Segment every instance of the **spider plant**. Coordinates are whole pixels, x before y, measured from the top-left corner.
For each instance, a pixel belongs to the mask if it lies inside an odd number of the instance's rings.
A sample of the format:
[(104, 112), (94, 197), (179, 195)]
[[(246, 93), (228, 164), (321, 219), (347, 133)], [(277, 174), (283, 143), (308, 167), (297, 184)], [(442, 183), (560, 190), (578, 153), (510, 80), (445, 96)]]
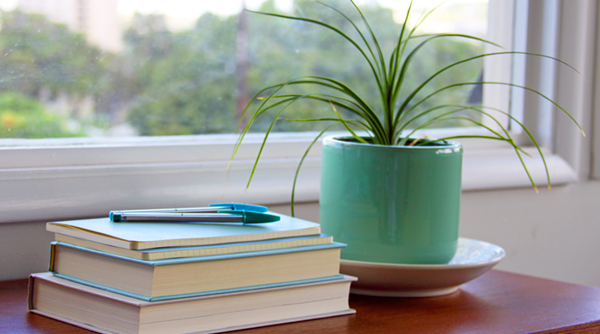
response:
[[(423, 110), (416, 109), (433, 97), (452, 88), (469, 85), (503, 85), (517, 87), (534, 93), (549, 101), (572, 119), (585, 136), (582, 127), (567, 111), (550, 98), (533, 89), (511, 83), (478, 81), (456, 82), (438, 89), (418, 100), (417, 95), (437, 77), (458, 65), (487, 57), (510, 54), (522, 54), (553, 59), (577, 71), (567, 63), (550, 56), (526, 52), (506, 51), (480, 54), (451, 63), (431, 75), (414, 89), (401, 96), (411, 64), (422, 48), (434, 40), (444, 38), (460, 38), (500, 46), (487, 40), (469, 35), (453, 33), (416, 34), (417, 27), (438, 7), (424, 13), (415, 26), (409, 29), (407, 23), (411, 14), (412, 2), (409, 7), (391, 54), (385, 56), (378, 40), (365, 16), (353, 0), (349, 0), (362, 20), (361, 27), (341, 11), (327, 4), (318, 2), (324, 9), (334, 11), (346, 20), (355, 31), (357, 38), (353, 39), (348, 34), (329, 24), (315, 19), (278, 14), (250, 11), (258, 14), (315, 24), (331, 31), (350, 44), (362, 55), (375, 80), (379, 101), (377, 105), (370, 104), (350, 87), (342, 82), (333, 78), (318, 76), (304, 76), (263, 88), (252, 97), (240, 118), (239, 131), (242, 117), (250, 110), (253, 102), (260, 101), (259, 105), (252, 113), (235, 146), (232, 160), (254, 121), (266, 112), (274, 110), (276, 114), (267, 130), (248, 181), (249, 186), (267, 139), (275, 124), (291, 104), (303, 100), (313, 100), (328, 104), (332, 113), (321, 118), (301, 119), (284, 119), (296, 122), (330, 122), (334, 123), (318, 134), (306, 151), (299, 164), (294, 181), (294, 189), (299, 170), (308, 152), (322, 135), (334, 125), (341, 125), (359, 142), (368, 144), (410, 146), (430, 145), (452, 139), (477, 138), (503, 141), (513, 147), (533, 187), (537, 191), (536, 185), (523, 160), (523, 155), (529, 156), (513, 139), (507, 128), (496, 118), (494, 113), (505, 115), (521, 127), (535, 146), (544, 164), (550, 190), (550, 178), (547, 165), (540, 147), (527, 128), (507, 112), (483, 106), (448, 104), (439, 105)], [(463, 120), (486, 130), (487, 135), (456, 135), (435, 139), (411, 137), (419, 130), (449, 120)], [(311, 94), (289, 93), (287, 88), (305, 86), (328, 89), (332, 94), (317, 93)], [(466, 109), (492, 120), (498, 127), (488, 126), (481, 121), (461, 115)], [(352, 113), (353, 118), (345, 118), (338, 111), (338, 107)], [(354, 129), (365, 131), (366, 136), (359, 136)], [(417, 43), (415, 47), (407, 48), (409, 41)], [(293, 213), (294, 191), (292, 191), (292, 215)]]

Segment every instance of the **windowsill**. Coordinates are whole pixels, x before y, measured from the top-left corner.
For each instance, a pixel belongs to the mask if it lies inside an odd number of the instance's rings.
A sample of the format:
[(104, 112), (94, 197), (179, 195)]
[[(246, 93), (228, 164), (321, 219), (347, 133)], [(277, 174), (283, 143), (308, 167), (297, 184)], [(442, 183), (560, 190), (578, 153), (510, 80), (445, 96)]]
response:
[[(463, 166), (462, 187), (463, 191), (509, 188), (524, 187), (531, 187), (530, 181), (522, 165), (513, 149), (492, 149), (488, 150), (465, 151), (463, 159)], [(544, 156), (550, 173), (550, 181), (553, 186), (574, 182), (578, 179), (576, 172), (559, 156), (544, 152)], [(547, 186), (548, 182), (544, 165), (535, 149), (526, 149), (535, 158), (523, 157), (531, 176), (539, 189)]]
[[(226, 170), (236, 138), (234, 135), (218, 135), (158, 138), (133, 138), (128, 141), (95, 140), (88, 139), (56, 145), (59, 140), (27, 141), (0, 148), (0, 180), (3, 190), (0, 196), (0, 223), (36, 221), (45, 221), (104, 216), (111, 210), (145, 208), (199, 206), (222, 201), (235, 201), (265, 204), (289, 203), (294, 175), (300, 158), (315, 136), (310, 134), (281, 133), (273, 135), (265, 149), (251, 185), (246, 191), (246, 184), (262, 139), (262, 134), (250, 134), (230, 168)], [(463, 187), (464, 191), (531, 186), (529, 180), (513, 150), (499, 147), (464, 141), (465, 151), (463, 166)], [(320, 145), (316, 144), (304, 162), (296, 189), (296, 202), (310, 202), (319, 201)], [(546, 159), (550, 169), (552, 184), (556, 185), (576, 181), (577, 177), (571, 167), (558, 156), (547, 154)], [(541, 158), (533, 159), (525, 157), (529, 170), (540, 188), (547, 183)]]

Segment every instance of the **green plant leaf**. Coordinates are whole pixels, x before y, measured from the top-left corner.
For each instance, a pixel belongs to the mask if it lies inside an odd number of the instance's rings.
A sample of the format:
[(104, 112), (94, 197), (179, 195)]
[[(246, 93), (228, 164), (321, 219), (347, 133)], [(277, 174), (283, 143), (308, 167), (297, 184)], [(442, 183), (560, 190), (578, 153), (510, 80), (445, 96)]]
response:
[(265, 136), (262, 142), (254, 164), (252, 168), (246, 188), (246, 189), (249, 187), (256, 169), (261, 156), (263, 150), (269, 135), (273, 127), (285, 109), (300, 98), (295, 98), (288, 102), (288, 104), (283, 107), (277, 114), (274, 118), (265, 134)]
[(235, 157), (246, 134), (250, 128), (253, 122), (260, 113), (261, 108), (267, 104), (271, 97), (275, 95), (279, 90), (283, 88), (287, 84), (277, 84), (279, 85), (274, 85), (263, 89), (254, 95), (253, 99), (251, 99), (246, 107), (242, 113), (238, 122), (238, 132), (239, 128), (242, 119), (245, 113), (248, 109), (250, 105), (257, 96), (263, 92), (273, 88), (277, 89), (263, 102), (259, 108), (253, 115), (244, 129), (240, 135), (234, 147), (233, 153), (229, 163), (226, 168), (227, 169), (229, 168)]
[[(335, 11), (345, 18), (355, 29), (367, 47), (372, 57), (373, 57), (374, 63), (377, 68), (380, 77), (385, 83), (385, 78), (386, 72), (384, 67), (383, 70), (376, 60), (377, 59), (368, 41), (362, 32), (357, 26), (349, 17), (339, 10), (331, 6), (320, 1), (316, 2)], [(381, 51), (382, 50), (378, 50), (381, 57)]]
[(399, 64), (400, 60), (402, 56), (400, 50), (403, 44), (402, 41), (409, 17), (412, 9), (413, 1), (411, 0), (408, 10), (402, 25), (401, 31), (399, 35), (397, 43), (394, 49), (390, 58), (390, 63), (389, 67), (391, 72), (391, 74), (388, 79), (388, 96), (393, 88), (393, 84)]
[(361, 137), (356, 134), (349, 126), (347, 123), (341, 116), (338, 112), (333, 104), (330, 105), (332, 106), (334, 113), (338, 116), (339, 120), (344, 126), (352, 135), (356, 140), (362, 143), (368, 144), (368, 142)]
[(292, 217), (295, 217), (294, 205), (295, 201), (295, 192), (297, 180), (299, 173), (301, 167), (305, 159), (310, 151), (314, 145), (323, 134), (336, 124), (332, 124), (323, 130), (316, 136), (307, 149), (303, 155), (298, 165), (294, 178), (291, 197), (291, 213)]
[(379, 57), (379, 62), (382, 69), (383, 75), (384, 75), (382, 79), (383, 82), (387, 82), (387, 75), (386, 62), (384, 57), (379, 43), (376, 36), (370, 26), (367, 19), (366, 18), (360, 9), (353, 0), (351, 0), (351, 2), (360, 15), (362, 19), (363, 22), (367, 28), (368, 31), (376, 47), (377, 52)]
[[(421, 48), (431, 41), (438, 38), (458, 37), (475, 40), (482, 42), (500, 47), (499, 45), (493, 42), (480, 38), (472, 36), (461, 34), (435, 34), (419, 44), (415, 49), (414, 48), (403, 63), (402, 67), (397, 79), (397, 83), (392, 93), (391, 100), (393, 102), (395, 102), (400, 92), (401, 84), (404, 80), (405, 75), (408, 68), (413, 58)], [(397, 111), (397, 115), (401, 115), (404, 111), (407, 106), (409, 101), (404, 101)]]
[(563, 61), (554, 57), (548, 56), (541, 54), (527, 52), (509, 51), (504, 52), (499, 52), (483, 54), (461, 60), (451, 64), (441, 69), (432, 75), (421, 84), (408, 95), (403, 104), (399, 109), (397, 116), (400, 119), (394, 120), (394, 126), (397, 126), (398, 122), (401, 122), (402, 118), (405, 114), (401, 115), (400, 112), (402, 110), (406, 107), (418, 92), (437, 76), (450, 69), (456, 66), (473, 60), (490, 56), (501, 55), (514, 54), (518, 54), (535, 56), (552, 59), (565, 65), (569, 67), (575, 71), (579, 74), (582, 74), (570, 65)]
[(247, 11), (258, 14), (289, 19), (307, 22), (319, 25), (329, 29), (334, 32), (341, 36), (346, 40), (356, 47), (363, 56), (370, 66), (378, 85), (381, 91), (382, 87), (382, 84), (379, 78), (376, 68), (371, 60), (360, 46), (351, 38), (340, 30), (330, 25), (317, 20), (305, 18), (272, 13), (268, 13), (249, 10), (246, 9)]
[[(490, 114), (482, 110), (484, 108), (496, 111), (505, 115), (518, 124), (526, 133), (536, 148), (543, 162), (548, 183), (548, 189), (551, 190), (551, 182), (549, 170), (545, 157), (539, 145), (529, 130), (516, 118), (508, 113), (496, 108), (481, 106), (448, 105), (437, 106), (414, 117), (416, 118), (422, 116), (427, 112), (446, 107), (460, 107), (460, 108), (444, 114), (445, 115), (467, 109), (477, 111), (493, 120), (503, 131), (508, 139), (510, 139), (512, 145), (515, 150), (531, 157), (531, 155), (525, 151), (519, 146), (514, 144), (509, 132), (497, 119)], [(526, 173), (530, 173), (522, 160), (521, 161)], [(403, 139), (406, 143), (406, 139), (416, 131), (416, 129)], [(535, 182), (531, 185), (536, 189)], [(532, 179), (530, 176), (530, 182)], [(425, 126), (419, 127), (424, 128)]]
[(558, 104), (553, 100), (538, 91), (525, 86), (509, 83), (501, 82), (483, 81), (477, 82), (466, 82), (458, 83), (446, 86), (435, 91), (424, 98), (407, 110), (407, 113), (414, 109), (426, 100), (435, 95), (445, 90), (455, 87), (478, 84), (492, 84), (505, 85), (519, 88), (530, 91), (540, 96), (550, 102), (555, 106), (561, 110), (577, 125), (584, 136), (585, 136), (585, 132), (581, 126), (571, 114), (566, 111), (563, 107)]
[[(294, 122), (316, 122), (331, 121), (340, 122), (339, 118), (317, 118), (303, 119), (281, 118), (282, 120)], [(360, 120), (352, 119), (345, 119), (345, 122), (359, 126), (363, 127), (365, 131), (370, 132), (372, 132), (370, 128), (367, 124)], [(373, 136), (370, 133), (369, 135), (372, 139)]]
[[(402, 40), (404, 28), (407, 24), (410, 13), (412, 7), (413, 1), (411, 0), (407, 14), (403, 23), (403, 27), (400, 35), (398, 40), (398, 44), (392, 55), (393, 56), (389, 58), (394, 58), (394, 52), (395, 54), (394, 67), (390, 76), (390, 81), (388, 86), (389, 90), (388, 94), (391, 100), (392, 96), (395, 89), (394, 87), (397, 73), (400, 63), (409, 40), (415, 38), (422, 37), (425, 35), (413, 36), (413, 35), (418, 28), (424, 21), (427, 17), (443, 4), (446, 1), (443, 1), (431, 10), (423, 15), (423, 16), (416, 25), (412, 28), (407, 37), (404, 41)], [(396, 83), (402, 86), (402, 79)], [(400, 90), (401, 86), (396, 89)], [(427, 36), (433, 36), (433, 34)]]
[[(349, 99), (343, 98), (338, 96), (325, 94), (310, 94), (306, 95), (294, 94), (284, 94), (282, 95), (275, 95), (270, 98), (280, 98), (297, 97), (301, 96), (303, 100), (304, 99), (311, 99), (323, 102), (330, 103), (330, 102), (340, 107), (344, 108), (353, 113), (363, 118), (370, 124), (369, 128), (375, 133), (377, 133), (380, 137), (383, 136), (382, 130), (380, 127), (381, 123), (377, 119), (373, 119), (372, 115), (367, 115), (368, 111), (365, 110), (363, 106), (360, 105), (356, 102)], [(261, 112), (267, 111), (263, 109)]]

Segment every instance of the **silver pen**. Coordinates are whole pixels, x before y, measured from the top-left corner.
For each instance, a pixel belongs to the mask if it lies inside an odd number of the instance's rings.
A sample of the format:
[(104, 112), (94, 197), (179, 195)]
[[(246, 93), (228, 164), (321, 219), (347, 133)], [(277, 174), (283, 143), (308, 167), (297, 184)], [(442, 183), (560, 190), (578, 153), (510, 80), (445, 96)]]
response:
[(166, 212), (142, 212), (120, 211), (110, 211), (109, 218), (116, 223), (141, 223), (145, 222), (168, 223), (241, 223), (246, 224), (267, 223), (279, 221), (280, 217), (276, 215), (266, 213), (240, 210), (224, 210), (217, 213), (188, 213)]

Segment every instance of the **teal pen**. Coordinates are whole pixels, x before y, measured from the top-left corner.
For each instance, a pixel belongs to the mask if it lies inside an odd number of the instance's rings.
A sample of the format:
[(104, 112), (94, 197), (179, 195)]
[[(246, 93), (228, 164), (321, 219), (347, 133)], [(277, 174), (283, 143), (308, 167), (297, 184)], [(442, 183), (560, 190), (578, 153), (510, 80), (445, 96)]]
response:
[(264, 206), (241, 203), (229, 202), (231, 203), (215, 203), (211, 204), (207, 207), (174, 208), (154, 209), (126, 210), (119, 210), (118, 212), (126, 213), (143, 212), (177, 213), (217, 213), (220, 211), (224, 211), (228, 210), (237, 211), (256, 212), (263, 213), (268, 211), (268, 208)]
[(187, 213), (165, 212), (142, 212), (120, 211), (111, 211), (109, 216), (112, 221), (118, 223), (145, 223), (149, 222), (164, 223), (236, 223), (251, 224), (275, 222), (280, 220), (279, 216), (271, 214), (257, 212), (238, 210), (227, 210), (216, 213)]

